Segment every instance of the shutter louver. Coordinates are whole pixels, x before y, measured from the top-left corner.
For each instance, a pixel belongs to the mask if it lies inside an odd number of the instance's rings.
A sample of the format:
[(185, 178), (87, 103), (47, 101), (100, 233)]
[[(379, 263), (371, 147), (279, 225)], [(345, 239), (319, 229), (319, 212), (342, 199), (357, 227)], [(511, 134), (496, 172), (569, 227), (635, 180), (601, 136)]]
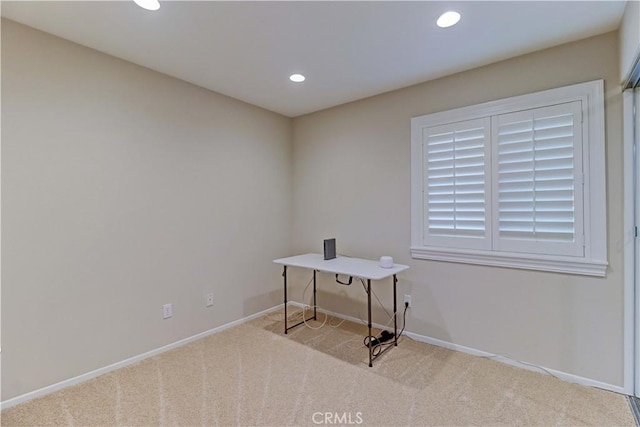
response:
[(497, 157), (496, 161), (497, 169), (497, 207), (497, 231), (499, 239), (551, 243), (575, 243), (577, 238), (576, 223), (576, 197), (578, 193), (578, 177), (576, 165), (580, 163), (580, 152), (576, 152), (576, 138), (580, 138), (580, 117), (576, 110), (580, 108), (580, 102), (576, 102), (498, 116), (496, 129)]
[(486, 179), (485, 150), (487, 142), (488, 126), (484, 119), (425, 129), (423, 140), (425, 182), (424, 193), (426, 226), (425, 231), (428, 236), (486, 238), (486, 212), (485, 191)]

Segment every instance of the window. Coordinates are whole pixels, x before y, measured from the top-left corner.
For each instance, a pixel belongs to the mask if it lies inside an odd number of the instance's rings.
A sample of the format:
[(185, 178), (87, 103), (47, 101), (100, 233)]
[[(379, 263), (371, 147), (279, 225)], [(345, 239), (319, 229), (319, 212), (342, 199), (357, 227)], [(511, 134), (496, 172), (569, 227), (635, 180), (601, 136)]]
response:
[(418, 258), (602, 276), (606, 273), (606, 231), (603, 81), (596, 81), (419, 117), (412, 118), (412, 257)]

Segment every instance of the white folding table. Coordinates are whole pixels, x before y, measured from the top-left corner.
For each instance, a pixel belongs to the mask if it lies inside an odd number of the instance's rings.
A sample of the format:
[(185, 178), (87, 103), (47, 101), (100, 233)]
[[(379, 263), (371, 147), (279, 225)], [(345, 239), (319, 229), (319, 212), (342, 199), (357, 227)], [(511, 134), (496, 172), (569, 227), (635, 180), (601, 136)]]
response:
[[(371, 308), (371, 280), (381, 280), (392, 277), (393, 281), (394, 336), (394, 346), (397, 346), (397, 299), (396, 295), (397, 273), (407, 270), (409, 266), (398, 264), (394, 264), (392, 268), (382, 268), (377, 261), (342, 256), (329, 260), (324, 260), (323, 254), (310, 253), (301, 255), (273, 260), (275, 264), (283, 265), (284, 291), (284, 333), (293, 328), (309, 320), (316, 320), (317, 316), (316, 307), (316, 273), (320, 272), (353, 277), (367, 280), (368, 329), (369, 339), (369, 366), (372, 367), (372, 362), (392, 347), (388, 346), (376, 355), (373, 356)], [(313, 316), (289, 327), (287, 321), (287, 267), (295, 267), (313, 270), (313, 300), (314, 312)]]

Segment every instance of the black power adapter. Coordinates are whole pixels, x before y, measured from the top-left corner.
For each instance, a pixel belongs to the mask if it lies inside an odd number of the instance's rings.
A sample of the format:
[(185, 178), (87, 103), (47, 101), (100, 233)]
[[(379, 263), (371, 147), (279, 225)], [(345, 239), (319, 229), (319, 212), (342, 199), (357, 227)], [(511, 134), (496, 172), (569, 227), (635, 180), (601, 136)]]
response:
[(374, 347), (390, 340), (394, 338), (394, 333), (392, 333), (386, 330), (383, 330), (380, 335), (380, 336), (371, 338), (370, 343), (371, 346)]

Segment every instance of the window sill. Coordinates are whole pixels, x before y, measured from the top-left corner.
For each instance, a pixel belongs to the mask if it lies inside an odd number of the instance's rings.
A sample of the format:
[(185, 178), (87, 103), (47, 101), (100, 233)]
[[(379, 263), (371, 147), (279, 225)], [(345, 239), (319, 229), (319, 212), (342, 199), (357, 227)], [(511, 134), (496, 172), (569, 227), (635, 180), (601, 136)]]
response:
[(447, 248), (411, 247), (411, 258), (491, 266), (543, 271), (601, 277), (605, 277), (608, 264), (606, 261), (579, 259), (573, 257), (551, 256), (509, 253), (466, 250), (460, 250)]

